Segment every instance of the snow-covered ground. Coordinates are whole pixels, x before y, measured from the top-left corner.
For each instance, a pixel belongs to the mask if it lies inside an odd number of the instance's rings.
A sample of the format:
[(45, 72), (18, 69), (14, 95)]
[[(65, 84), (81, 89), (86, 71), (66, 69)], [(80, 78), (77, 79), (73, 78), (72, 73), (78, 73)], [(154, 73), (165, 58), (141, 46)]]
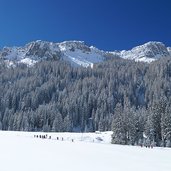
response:
[[(138, 147), (115, 145), (110, 144), (110, 140), (111, 132), (107, 132), (99, 134), (91, 133), (49, 133), (47, 137), (51, 136), (51, 139), (34, 138), (34, 135), (47, 135), (42, 133), (38, 134), (34, 133), (16, 132), (10, 132), (0, 131), (0, 170), (3, 171), (171, 171), (171, 149), (165, 148), (155, 148), (151, 149)], [(56, 140), (58, 136), (59, 140)], [(71, 141), (74, 139), (74, 142)]]

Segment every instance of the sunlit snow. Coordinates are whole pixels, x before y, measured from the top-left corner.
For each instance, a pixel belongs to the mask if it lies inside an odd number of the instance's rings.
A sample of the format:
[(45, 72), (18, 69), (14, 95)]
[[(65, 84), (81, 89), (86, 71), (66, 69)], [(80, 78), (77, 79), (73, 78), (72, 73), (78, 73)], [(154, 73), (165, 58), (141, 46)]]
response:
[(5, 171), (64, 171), (171, 171), (171, 149), (165, 148), (153, 148), (153, 149), (142, 147), (114, 145), (110, 144), (111, 132), (101, 133), (49, 133), (47, 137), (51, 136), (51, 139), (49, 139), (34, 138), (34, 135), (47, 135), (42, 133), (35, 133), (13, 132), (5, 132), (1, 131), (0, 134), (0, 164), (1, 162), (0, 170)]

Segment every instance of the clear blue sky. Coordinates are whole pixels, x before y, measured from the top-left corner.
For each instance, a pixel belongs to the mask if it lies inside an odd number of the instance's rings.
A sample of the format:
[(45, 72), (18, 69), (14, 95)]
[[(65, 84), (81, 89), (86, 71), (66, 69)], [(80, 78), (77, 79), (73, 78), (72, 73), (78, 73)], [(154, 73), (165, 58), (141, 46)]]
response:
[(171, 0), (0, 0), (0, 47), (17, 45), (18, 46), (23, 45), (31, 41), (39, 39), (56, 42), (60, 42), (66, 40), (83, 40), (90, 45), (93, 45), (101, 49), (108, 50), (113, 50), (128, 49), (151, 40), (164, 42), (167, 46), (171, 46)]

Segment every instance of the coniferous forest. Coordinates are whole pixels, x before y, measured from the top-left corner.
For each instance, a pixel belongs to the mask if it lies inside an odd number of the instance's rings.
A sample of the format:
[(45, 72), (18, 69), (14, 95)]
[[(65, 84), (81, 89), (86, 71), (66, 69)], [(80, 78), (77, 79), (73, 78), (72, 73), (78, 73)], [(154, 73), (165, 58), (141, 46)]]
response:
[(0, 129), (4, 130), (25, 131), (56, 131), (54, 132), (73, 131), (83, 132), (92, 131), (113, 131), (112, 142), (118, 144), (144, 145), (153, 144), (157, 146), (164, 146), (171, 147), (171, 59), (165, 58), (159, 60), (151, 63), (136, 62), (119, 58), (115, 58), (98, 64), (95, 64), (93, 68), (73, 67), (61, 60), (51, 61), (43, 61), (31, 67), (21, 64), (14, 67), (7, 67), (2, 61), (0, 68)]

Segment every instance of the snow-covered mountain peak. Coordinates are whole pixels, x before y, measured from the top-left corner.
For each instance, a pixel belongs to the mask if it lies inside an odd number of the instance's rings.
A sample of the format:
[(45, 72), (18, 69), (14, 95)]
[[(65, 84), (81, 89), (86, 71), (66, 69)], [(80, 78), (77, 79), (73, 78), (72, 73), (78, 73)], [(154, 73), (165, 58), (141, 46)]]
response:
[(166, 46), (161, 42), (149, 41), (151, 42), (148, 42), (144, 44), (133, 48), (132, 51), (143, 51), (143, 50), (145, 51), (145, 55), (151, 57), (152, 54), (149, 52), (153, 52), (154, 57), (156, 54), (156, 53), (159, 54), (166, 54), (168, 53), (167, 50)]
[(164, 44), (160, 42), (159, 42), (152, 41), (148, 42), (144, 44), (133, 48), (133, 49), (126, 51), (121, 51), (121, 57), (127, 59), (131, 59), (137, 61), (151, 62), (162, 57), (169, 57), (170, 55), (167, 48)]

